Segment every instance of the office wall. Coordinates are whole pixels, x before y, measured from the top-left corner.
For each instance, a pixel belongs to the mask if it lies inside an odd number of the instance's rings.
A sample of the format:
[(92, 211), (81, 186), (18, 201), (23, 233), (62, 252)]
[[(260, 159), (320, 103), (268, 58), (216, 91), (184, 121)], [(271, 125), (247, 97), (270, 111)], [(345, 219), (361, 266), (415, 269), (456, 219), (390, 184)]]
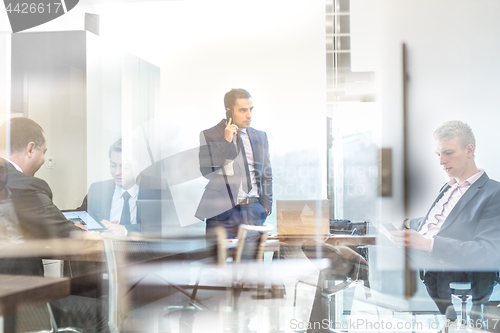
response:
[[(110, 145), (125, 133), (130, 133), (136, 124), (142, 124), (154, 115), (159, 84), (159, 70), (154, 66), (134, 56), (108, 46), (99, 36), (83, 31), (62, 31), (12, 34), (1, 34), (1, 40), (5, 47), (4, 58), (12, 52), (11, 64), (3, 66), (2, 71), (6, 72), (1, 96), (0, 125), (7, 119), (7, 86), (13, 86), (10, 103), (11, 117), (27, 117), (33, 119), (44, 128), (48, 146), (46, 162), (35, 175), (48, 182), (52, 189), (56, 205), (62, 209), (73, 209), (80, 206), (90, 184), (97, 181), (110, 179), (108, 153)], [(52, 166), (47, 162), (52, 159)]]
[(85, 32), (60, 32), (58, 33), (29, 33), (12, 35), (12, 92), (11, 109), (15, 116), (23, 116), (34, 120), (44, 128), (47, 144), (46, 161), (50, 158), (54, 161), (52, 167), (46, 162), (36, 174), (36, 176), (48, 182), (53, 192), (54, 203), (61, 209), (73, 209), (79, 206), (86, 192), (86, 171), (87, 167), (86, 148), (86, 94)]
[[(51, 79), (47, 81), (39, 80), (39, 76), (43, 71), (41, 67), (26, 74), (25, 83), (20, 92), (30, 90), (31, 94), (25, 98), (18, 95), (22, 100), (21, 110), (14, 110), (13, 116), (26, 116), (40, 123), (45, 130), (48, 144), (48, 151), (46, 156), (54, 158), (54, 168), (47, 168), (47, 164), (43, 165), (36, 175), (48, 182), (53, 191), (55, 204), (62, 209), (72, 209), (79, 205), (86, 192), (86, 173), (86, 150), (82, 148), (85, 144), (85, 127), (81, 121), (85, 116), (85, 75), (82, 69), (83, 63), (81, 57), (72, 57), (74, 50), (79, 49), (83, 50), (83, 42), (79, 40), (73, 40), (73, 46), (65, 49), (59, 49), (53, 45), (53, 50), (62, 51), (63, 59), (58, 59), (59, 63), (50, 61), (50, 51), (39, 56), (36, 51), (28, 51), (28, 47), (23, 52), (31, 52), (31, 56), (38, 57), (38, 64), (48, 63), (53, 67), (42, 73)], [(0, 123), (4, 122), (6, 118), (8, 87), (10, 83), (10, 65), (6, 61), (7, 53), (11, 53), (11, 29), (6, 10), (0, 10), (0, 31), (6, 34), (0, 34), (0, 89)], [(84, 0), (80, 0), (77, 6), (66, 14), (54, 20), (17, 34), (18, 35), (29, 32), (85, 30), (85, 12), (91, 12), (93, 5)], [(42, 49), (47, 50), (51, 44), (42, 45)], [(52, 98), (46, 99), (48, 93), (53, 94)], [(54, 34), (55, 45), (59, 42)], [(14, 100), (13, 108), (19, 107)], [(77, 124), (68, 129), (69, 124)], [(15, 51), (23, 53), (22, 48)], [(66, 69), (62, 69), (65, 65), (69, 65)], [(31, 47), (37, 50), (33, 43)], [(70, 135), (72, 140), (67, 140)], [(79, 41), (82, 45), (77, 46)], [(31, 64), (32, 69), (36, 66)], [(18, 53), (13, 56), (18, 57)]]
[(0, 33), (0, 79), (0, 98), (0, 122), (3, 123), (5, 119), (6, 110), (8, 106), (7, 103), (11, 104), (7, 96), (9, 95), (8, 90), (10, 91), (10, 71), (11, 73), (10, 64), (10, 47), (11, 43), (10, 38), (10, 34)]
[[(444, 0), (440, 1), (416, 0), (406, 1), (388, 0), (378, 1), (352, 0), (353, 34), (352, 52), (356, 54), (359, 68), (376, 70), (380, 83), (379, 101), (383, 110), (382, 121), (383, 127), (382, 146), (393, 148), (394, 196), (383, 200), (383, 220), (396, 222), (404, 218), (402, 178), (402, 74), (401, 43), (406, 43), (408, 50), (408, 70), (409, 74), (408, 95), (409, 124), (410, 216), (421, 216), (425, 214), (440, 187), (448, 180), (434, 152), (433, 131), (443, 122), (456, 119), (467, 122), (473, 129), (477, 141), (476, 160), (478, 167), (484, 168), (491, 178), (500, 179), (500, 159), (496, 154), (499, 135), (496, 129), (500, 119), (498, 108), (497, 93), (500, 88), (500, 39), (498, 39), (500, 2), (492, 0), (481, 0), (476, 2)], [(362, 43), (363, 38), (355, 39), (354, 34), (364, 35), (366, 39), (375, 39), (380, 46), (378, 64), (373, 63), (373, 53), (378, 51)], [(373, 25), (362, 23), (375, 21), (379, 24)]]
[[(54, 31), (83, 29), (84, 11), (91, 11), (101, 15), (101, 34), (111, 48), (123, 48), (161, 68), (161, 106), (155, 115), (155, 158), (162, 159), (177, 153), (191, 150), (196, 153), (200, 131), (216, 124), (224, 115), (222, 99), (225, 92), (234, 87), (248, 88), (254, 98), (255, 106), (253, 127), (268, 132), (275, 180), (275, 199), (317, 199), (326, 197), (325, 44), (324, 3), (301, 0), (293, 1), (187, 1), (94, 5), (82, 1), (71, 13), (29, 31)], [(181, 217), (181, 225), (187, 225), (198, 222), (193, 215), (207, 181), (201, 177), (186, 183), (176, 185), (172, 193), (178, 204), (177, 209), (185, 215)], [(91, 169), (88, 175), (88, 182), (104, 178), (106, 171), (98, 172)], [(95, 135), (93, 143), (100, 134), (88, 128), (89, 135)], [(65, 140), (61, 137), (52, 137), (50, 141)], [(53, 189), (58, 179), (49, 180)], [(121, 126), (118, 121), (111, 126), (117, 129)], [(109, 137), (116, 131), (108, 131)]]
[[(156, 117), (157, 135), (153, 149), (157, 159), (188, 151), (192, 153), (184, 166), (198, 169), (197, 152), (200, 131), (216, 125), (224, 116), (223, 95), (232, 88), (245, 88), (253, 95), (255, 105), (253, 127), (268, 132), (275, 183), (275, 199), (300, 198), (326, 198), (325, 34), (324, 2), (281, 1), (182, 1), (96, 5), (95, 9), (101, 18), (101, 36), (159, 67), (161, 74), (161, 107)], [(199, 222), (193, 216), (206, 183), (204, 178), (197, 179), (171, 187), (180, 221), (184, 226)], [(274, 224), (275, 213), (269, 218)]]
[[(159, 68), (131, 54), (125, 52), (120, 48), (109, 45), (108, 39), (86, 32), (86, 49), (87, 69), (86, 73), (87, 93), (87, 139), (88, 155), (87, 186), (98, 181), (111, 179), (109, 168), (109, 149), (112, 144), (122, 137), (127, 156), (134, 155), (134, 159), (139, 157), (128, 150), (131, 145), (129, 138), (134, 129), (154, 117), (158, 102), (160, 73)], [(147, 128), (145, 133), (149, 134)]]

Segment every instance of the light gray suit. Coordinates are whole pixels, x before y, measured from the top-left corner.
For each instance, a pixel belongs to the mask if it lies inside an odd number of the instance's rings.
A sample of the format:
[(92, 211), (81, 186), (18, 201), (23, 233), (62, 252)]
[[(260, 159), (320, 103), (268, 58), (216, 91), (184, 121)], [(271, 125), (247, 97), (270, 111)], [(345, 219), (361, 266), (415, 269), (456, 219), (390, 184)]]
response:
[[(449, 214), (434, 239), (434, 245), (431, 255), (441, 264), (449, 263), (457, 265), (467, 270), (473, 269), (478, 270), (498, 270), (500, 266), (500, 182), (490, 179), (485, 172), (463, 195)], [(410, 220), (410, 228), (419, 231), (425, 223), (431, 210), (449, 188), (447, 183), (441, 190), (425, 217)]]
[[(453, 208), (434, 238), (434, 244), (431, 255), (436, 261), (438, 267), (425, 272), (421, 271), (421, 276), (427, 288), (428, 293), (433, 299), (442, 314), (446, 314), (450, 321), (456, 319), (456, 314), (453, 310), (447, 313), (448, 308), (453, 309), (451, 301), (451, 291), (449, 287), (450, 282), (471, 282), (473, 307), (476, 316), (480, 313), (481, 305), (489, 299), (500, 267), (500, 183), (491, 179), (484, 173), (463, 195)], [(450, 187), (447, 183), (441, 190), (425, 217), (410, 220), (410, 228), (419, 231), (423, 227), (431, 210)], [(450, 264), (456, 267), (450, 270)]]

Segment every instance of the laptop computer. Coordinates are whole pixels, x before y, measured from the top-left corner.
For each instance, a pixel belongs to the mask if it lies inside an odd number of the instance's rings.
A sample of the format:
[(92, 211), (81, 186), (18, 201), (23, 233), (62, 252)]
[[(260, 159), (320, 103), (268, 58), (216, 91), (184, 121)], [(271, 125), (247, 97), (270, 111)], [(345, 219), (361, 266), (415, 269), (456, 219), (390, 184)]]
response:
[(278, 237), (297, 238), (312, 238), (320, 236), (327, 236), (330, 234), (329, 215), (329, 201), (326, 199), (321, 199), (317, 200), (276, 200), (277, 214), (277, 229)]
[(79, 222), (90, 231), (102, 231), (107, 230), (107, 228), (99, 222), (94, 219), (88, 212), (84, 211), (62, 211), (63, 214), (66, 218), (74, 223)]

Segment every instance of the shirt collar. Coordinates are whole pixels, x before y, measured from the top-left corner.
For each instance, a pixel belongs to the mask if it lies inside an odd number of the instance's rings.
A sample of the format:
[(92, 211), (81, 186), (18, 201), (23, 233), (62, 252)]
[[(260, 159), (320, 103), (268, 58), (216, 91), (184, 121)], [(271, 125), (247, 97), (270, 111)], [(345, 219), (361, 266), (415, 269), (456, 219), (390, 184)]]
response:
[(247, 128), (243, 128), (239, 131), (245, 134), (247, 134)]
[[(127, 190), (126, 191), (130, 194), (131, 198), (136, 199), (137, 199), (139, 190), (139, 186), (136, 184), (135, 184)], [(117, 191), (119, 191), (120, 198), (122, 196), (125, 191), (121, 186), (115, 185)]]
[(4, 157), (1, 157), (5, 160), (12, 164), (16, 170), (21, 171), (19, 172), (24, 173), (22, 169), (14, 162)]
[(455, 178), (449, 179), (451, 180), (447, 183), (451, 186), (455, 185), (458, 186), (470, 186), (480, 178), (484, 173), (484, 169), (477, 169), (479, 170), (478, 173), (475, 174), (464, 181), (463, 184), (459, 185)]

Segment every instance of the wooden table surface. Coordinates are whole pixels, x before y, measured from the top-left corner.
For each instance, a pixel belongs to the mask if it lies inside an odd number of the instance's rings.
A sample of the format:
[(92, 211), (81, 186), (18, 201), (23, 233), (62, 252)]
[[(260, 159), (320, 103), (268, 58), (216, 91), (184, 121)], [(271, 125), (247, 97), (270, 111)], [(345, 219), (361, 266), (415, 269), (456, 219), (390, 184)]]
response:
[(104, 251), (102, 240), (96, 239), (64, 238), (60, 239), (27, 240), (23, 243), (16, 244), (6, 243), (0, 244), (0, 257), (5, 258), (14, 257), (12, 258), (33, 257), (37, 257), (45, 259), (75, 260), (84, 261), (105, 262)]
[(37, 276), (7, 275), (0, 275), (0, 316), (7, 316), (25, 308), (57, 300), (69, 296), (70, 292), (70, 278), (49, 278)]
[[(326, 239), (325, 243), (332, 245), (358, 246), (365, 245), (376, 245), (376, 236), (368, 235), (361, 236), (355, 235), (354, 236), (348, 235), (331, 235)], [(310, 239), (315, 239), (312, 237), (309, 238), (305, 237), (297, 237), (275, 236), (269, 236), (267, 240), (279, 240), (281, 245), (285, 245), (296, 246), (301, 245), (305, 240)]]
[[(96, 238), (85, 239), (77, 238), (67, 238), (63, 239), (29, 240), (24, 243), (18, 244), (0, 244), (0, 257), (4, 258), (15, 257), (13, 258), (32, 257), (38, 257), (46, 259), (52, 259), (97, 262), (105, 262), (104, 248), (102, 239)], [(375, 245), (377, 237), (369, 235), (363, 236), (339, 235), (331, 235), (326, 240), (326, 244), (355, 246), (368, 245)], [(289, 237), (275, 236), (268, 236), (266, 244), (266, 251), (278, 251), (280, 246), (300, 246), (308, 238), (302, 237)], [(170, 243), (167, 239), (165, 242)]]
[(327, 244), (336, 245), (352, 245), (356, 246), (365, 245), (375, 245), (376, 243), (376, 236), (368, 235), (361, 236), (355, 235), (354, 236), (348, 235), (332, 235), (334, 236), (329, 236), (329, 237), (326, 242)]

